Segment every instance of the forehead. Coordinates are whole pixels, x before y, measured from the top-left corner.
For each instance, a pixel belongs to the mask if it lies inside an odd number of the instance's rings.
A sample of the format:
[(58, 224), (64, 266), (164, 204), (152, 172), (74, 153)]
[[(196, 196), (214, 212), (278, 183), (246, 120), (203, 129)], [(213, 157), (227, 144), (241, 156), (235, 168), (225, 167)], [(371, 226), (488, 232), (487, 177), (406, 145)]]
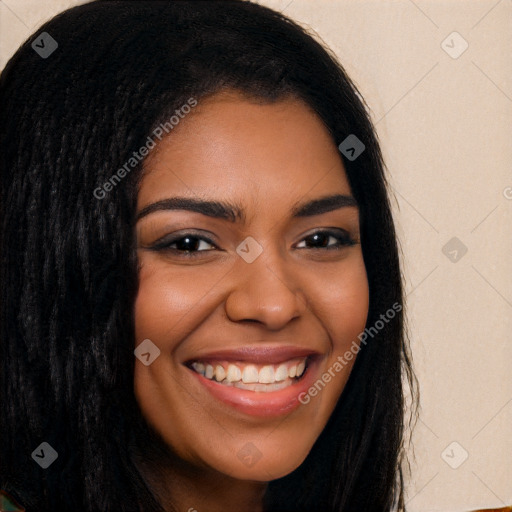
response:
[(173, 194), (184, 196), (211, 196), (213, 192), (217, 197), (246, 199), (250, 196), (261, 201), (279, 198), (281, 202), (287, 197), (296, 199), (307, 194), (338, 193), (351, 194), (340, 154), (327, 129), (318, 115), (300, 100), (290, 98), (271, 103), (263, 103), (246, 98), (234, 92), (215, 95), (199, 103), (148, 156), (145, 163), (138, 201), (139, 208)]

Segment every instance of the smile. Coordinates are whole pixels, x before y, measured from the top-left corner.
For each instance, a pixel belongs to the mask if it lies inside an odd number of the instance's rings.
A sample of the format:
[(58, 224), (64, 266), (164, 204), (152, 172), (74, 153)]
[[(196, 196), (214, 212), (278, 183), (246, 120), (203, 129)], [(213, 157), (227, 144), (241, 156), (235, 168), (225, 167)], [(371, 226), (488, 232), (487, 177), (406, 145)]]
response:
[(212, 405), (237, 411), (251, 416), (262, 417), (273, 417), (291, 413), (302, 404), (297, 398), (309, 388), (318, 376), (321, 361), (323, 357), (321, 353), (310, 349), (291, 347), (257, 347), (253, 346), (198, 355), (184, 363), (192, 379), (190, 383), (200, 393), (206, 392), (205, 400)]
[(195, 361), (190, 365), (193, 370), (207, 379), (212, 380), (226, 386), (230, 386), (255, 392), (271, 392), (286, 388), (291, 385), (302, 376), (306, 368), (307, 357), (297, 359), (293, 359), (279, 364), (258, 365), (241, 362), (231, 362), (225, 361), (211, 362)]

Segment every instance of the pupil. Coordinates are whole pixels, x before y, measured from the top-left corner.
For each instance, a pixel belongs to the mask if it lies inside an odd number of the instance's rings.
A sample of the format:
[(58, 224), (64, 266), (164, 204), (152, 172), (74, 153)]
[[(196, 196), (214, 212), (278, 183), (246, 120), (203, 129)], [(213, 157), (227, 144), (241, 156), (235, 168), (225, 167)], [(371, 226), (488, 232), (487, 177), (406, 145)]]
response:
[[(197, 249), (198, 243), (198, 239), (196, 238), (190, 237), (186, 237), (176, 242), (176, 245), (177, 249), (181, 250), (190, 251), (196, 249)], [(189, 246), (192, 245), (192, 247)]]
[(314, 242), (312, 243), (318, 242), (316, 243), (320, 242), (319, 245), (322, 246), (326, 246), (328, 238), (327, 237), (325, 234), (315, 234), (310, 237), (310, 240)]

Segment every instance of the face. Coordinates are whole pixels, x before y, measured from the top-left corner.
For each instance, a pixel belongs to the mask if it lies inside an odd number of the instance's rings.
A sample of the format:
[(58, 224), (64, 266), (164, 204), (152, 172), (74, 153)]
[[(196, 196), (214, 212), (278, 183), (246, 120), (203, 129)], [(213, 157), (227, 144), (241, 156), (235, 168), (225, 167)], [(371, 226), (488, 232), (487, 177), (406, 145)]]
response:
[(135, 307), (136, 345), (149, 338), (161, 353), (149, 366), (136, 360), (134, 382), (136, 398), (145, 417), (178, 457), (195, 466), (244, 480), (269, 481), (290, 473), (302, 463), (327, 422), (344, 388), (355, 360), (343, 357), (364, 329), (368, 310), (368, 286), (359, 237), (358, 207), (352, 195), (338, 150), (318, 116), (300, 101), (291, 99), (263, 105), (232, 92), (219, 94), (202, 101), (148, 156), (139, 192), (137, 231), (140, 285)]

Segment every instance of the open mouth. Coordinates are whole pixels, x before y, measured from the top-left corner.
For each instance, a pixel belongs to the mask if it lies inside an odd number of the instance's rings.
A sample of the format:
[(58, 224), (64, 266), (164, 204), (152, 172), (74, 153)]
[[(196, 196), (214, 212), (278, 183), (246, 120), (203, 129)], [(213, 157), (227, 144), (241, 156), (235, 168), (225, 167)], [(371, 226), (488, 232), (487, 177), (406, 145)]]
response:
[(214, 407), (221, 404), (242, 413), (255, 417), (274, 417), (290, 413), (300, 406), (299, 396), (307, 390), (317, 378), (324, 356), (321, 352), (304, 347), (288, 346), (271, 347), (267, 346), (244, 346), (236, 349), (213, 351), (209, 353), (191, 358), (183, 362), (191, 378), (190, 385), (200, 393), (206, 391), (205, 403)]
[(302, 378), (308, 367), (308, 357), (301, 357), (275, 364), (256, 364), (237, 361), (207, 361), (199, 360), (189, 363), (188, 367), (205, 378), (225, 386), (232, 386), (241, 389), (256, 392), (271, 392), (283, 389), (292, 385)]

